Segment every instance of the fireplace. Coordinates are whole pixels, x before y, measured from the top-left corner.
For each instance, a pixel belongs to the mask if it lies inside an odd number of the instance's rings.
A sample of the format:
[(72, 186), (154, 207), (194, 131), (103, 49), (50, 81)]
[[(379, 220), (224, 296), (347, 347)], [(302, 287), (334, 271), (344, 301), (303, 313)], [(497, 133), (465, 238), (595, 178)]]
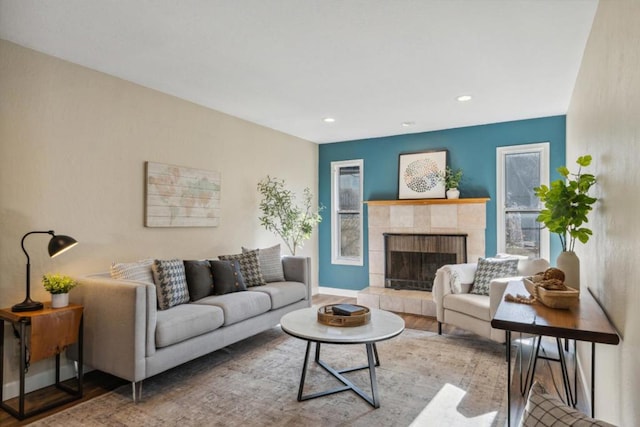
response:
[(384, 239), (385, 263), (384, 288), (412, 290), (431, 291), (436, 272), (442, 265), (463, 263), (467, 262), (467, 234), (407, 234), (383, 233)]

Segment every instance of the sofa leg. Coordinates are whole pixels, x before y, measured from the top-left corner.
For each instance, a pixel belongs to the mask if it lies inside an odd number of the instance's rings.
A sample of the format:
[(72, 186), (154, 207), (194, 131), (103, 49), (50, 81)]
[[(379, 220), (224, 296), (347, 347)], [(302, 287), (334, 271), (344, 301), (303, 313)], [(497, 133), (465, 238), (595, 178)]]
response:
[(139, 382), (132, 382), (132, 393), (133, 401), (134, 403), (138, 403), (141, 399), (142, 395), (142, 381), (137, 381)]
[(438, 335), (442, 335), (442, 322), (438, 322)]

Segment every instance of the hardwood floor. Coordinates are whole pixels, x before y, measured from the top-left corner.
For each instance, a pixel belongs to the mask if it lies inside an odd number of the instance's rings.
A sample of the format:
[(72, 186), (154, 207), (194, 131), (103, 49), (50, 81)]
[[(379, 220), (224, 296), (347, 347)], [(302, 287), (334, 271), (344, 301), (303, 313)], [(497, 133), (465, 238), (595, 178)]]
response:
[[(98, 371), (92, 371), (84, 375), (84, 394), (83, 398), (47, 412), (31, 417), (23, 421), (19, 421), (3, 410), (0, 410), (0, 426), (5, 427), (23, 426), (69, 407), (94, 398), (127, 383), (126, 381)], [(542, 382), (548, 391), (562, 390), (562, 379), (559, 368), (558, 363), (541, 360), (536, 371), (536, 379)], [(437, 333), (437, 322), (435, 318), (409, 314), (399, 313), (405, 322), (406, 328), (433, 332)], [(516, 425), (524, 408), (525, 399), (521, 395), (519, 391), (520, 383), (515, 365), (513, 369), (512, 396), (512, 425)], [(54, 387), (50, 386), (29, 394), (29, 399), (43, 405), (54, 400), (62, 393)], [(315, 295), (312, 303), (319, 305), (342, 303), (356, 303), (355, 298), (351, 298), (328, 295)], [(472, 333), (459, 328), (444, 325), (443, 334), (451, 336), (463, 336), (474, 337)], [(547, 354), (556, 354), (555, 347), (555, 342), (542, 342)], [(578, 403), (578, 408), (587, 413), (589, 408), (585, 408), (585, 399), (581, 393)], [(8, 403), (13, 403), (17, 399), (11, 399)], [(574, 372), (571, 364), (569, 372)]]

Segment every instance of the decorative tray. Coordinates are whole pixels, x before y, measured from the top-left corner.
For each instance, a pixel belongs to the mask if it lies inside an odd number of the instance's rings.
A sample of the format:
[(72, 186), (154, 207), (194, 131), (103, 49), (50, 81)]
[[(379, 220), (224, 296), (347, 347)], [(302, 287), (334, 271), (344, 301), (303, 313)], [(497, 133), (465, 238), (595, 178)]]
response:
[(343, 305), (337, 304), (331, 304), (320, 307), (317, 314), (318, 322), (329, 326), (346, 327), (350, 327), (361, 326), (369, 323), (371, 316), (370, 310), (367, 307), (358, 305), (351, 305), (349, 306), (359, 309), (348, 315), (341, 315), (333, 312), (334, 307)]
[(564, 290), (548, 290), (538, 286), (538, 299), (547, 307), (559, 309), (568, 309), (579, 303), (579, 291), (571, 288)]

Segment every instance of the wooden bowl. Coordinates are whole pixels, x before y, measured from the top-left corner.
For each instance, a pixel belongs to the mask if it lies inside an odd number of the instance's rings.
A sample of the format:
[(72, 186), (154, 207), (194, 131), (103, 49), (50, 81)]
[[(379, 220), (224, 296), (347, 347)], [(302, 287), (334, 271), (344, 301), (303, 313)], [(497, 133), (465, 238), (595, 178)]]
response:
[(534, 293), (535, 283), (527, 277), (523, 277), (522, 280), (524, 285), (528, 293), (533, 296), (535, 295)]
[(562, 291), (552, 290), (547, 290), (541, 287), (538, 287), (538, 298), (541, 303), (550, 308), (563, 309), (569, 309), (576, 305), (579, 301), (579, 291), (571, 288)]

